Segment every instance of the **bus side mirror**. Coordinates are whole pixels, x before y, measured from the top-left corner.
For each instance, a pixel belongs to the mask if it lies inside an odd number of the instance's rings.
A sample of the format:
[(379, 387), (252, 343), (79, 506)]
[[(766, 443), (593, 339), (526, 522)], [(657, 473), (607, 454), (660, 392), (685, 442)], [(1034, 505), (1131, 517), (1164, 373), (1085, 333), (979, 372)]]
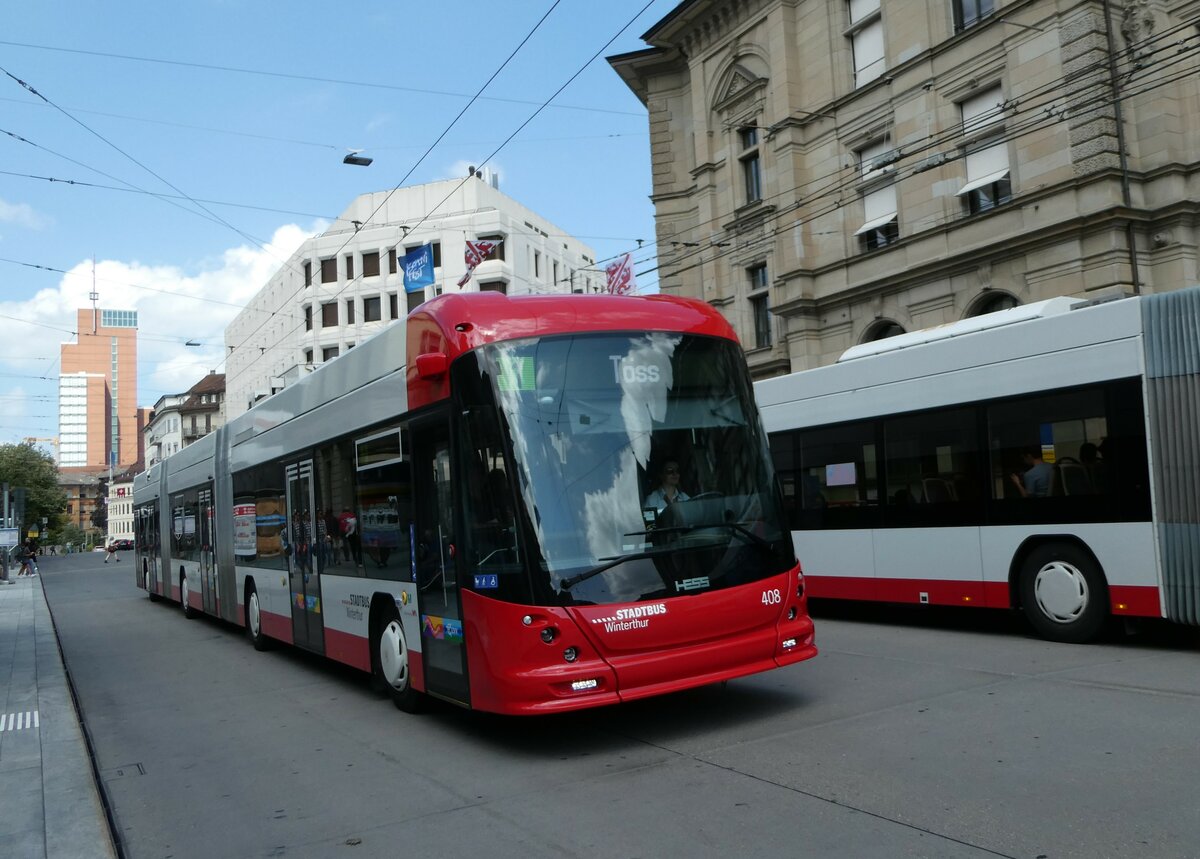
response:
[(438, 352), (439, 353), (426, 353), (417, 355), (415, 360), (416, 372), (419, 379), (437, 379), (444, 375), (448, 368), (448, 360), (446, 354)]

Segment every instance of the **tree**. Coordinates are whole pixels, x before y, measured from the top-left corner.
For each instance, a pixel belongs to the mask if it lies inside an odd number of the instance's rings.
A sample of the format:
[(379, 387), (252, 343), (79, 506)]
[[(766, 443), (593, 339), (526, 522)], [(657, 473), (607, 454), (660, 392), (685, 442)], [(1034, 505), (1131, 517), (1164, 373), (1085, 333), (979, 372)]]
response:
[[(57, 482), (58, 470), (53, 458), (30, 444), (0, 444), (0, 483), (7, 482), (11, 490), (18, 488), (26, 488), (26, 498), (24, 522), (18, 524), (26, 528), (36, 524), (43, 533), (62, 526), (67, 504), (66, 495)], [(41, 524), (43, 518), (47, 519), (47, 527), (43, 528)]]

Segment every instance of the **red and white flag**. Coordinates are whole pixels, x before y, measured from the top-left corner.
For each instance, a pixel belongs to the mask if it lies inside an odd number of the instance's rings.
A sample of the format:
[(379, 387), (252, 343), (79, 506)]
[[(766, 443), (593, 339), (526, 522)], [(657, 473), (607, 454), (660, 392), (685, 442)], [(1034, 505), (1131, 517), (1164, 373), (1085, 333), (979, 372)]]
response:
[(631, 254), (627, 253), (606, 267), (605, 270), (607, 278), (607, 291), (612, 294), (630, 294), (636, 290), (635, 277), (632, 266)]
[(498, 247), (502, 240), (495, 241), (491, 240), (481, 240), (473, 241), (467, 240), (464, 257), (466, 266), (466, 273), (457, 283), (459, 289), (468, 283), (475, 268), (481, 263)]

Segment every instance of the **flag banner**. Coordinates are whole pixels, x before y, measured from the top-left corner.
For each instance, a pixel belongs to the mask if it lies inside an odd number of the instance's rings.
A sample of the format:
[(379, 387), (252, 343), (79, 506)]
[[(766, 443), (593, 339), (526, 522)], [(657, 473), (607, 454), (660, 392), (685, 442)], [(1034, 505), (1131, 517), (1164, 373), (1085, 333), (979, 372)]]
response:
[(424, 287), (435, 284), (433, 251), (432, 244), (425, 244), (409, 252), (404, 255), (402, 263), (405, 291), (409, 293), (424, 291)]
[(606, 288), (609, 293), (618, 295), (629, 294), (636, 290), (635, 277), (632, 266), (631, 253), (627, 253), (605, 268), (607, 281)]
[(464, 259), (466, 266), (466, 271), (462, 278), (457, 282), (458, 287), (463, 287), (468, 283), (475, 268), (487, 258), (499, 245), (501, 241), (483, 240), (472, 241), (468, 240), (466, 244)]

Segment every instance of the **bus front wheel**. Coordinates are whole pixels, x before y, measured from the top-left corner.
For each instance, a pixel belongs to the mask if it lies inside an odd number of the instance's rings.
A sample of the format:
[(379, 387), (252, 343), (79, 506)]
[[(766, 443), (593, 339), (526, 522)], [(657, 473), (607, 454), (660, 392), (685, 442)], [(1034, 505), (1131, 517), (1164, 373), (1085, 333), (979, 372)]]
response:
[(1026, 617), (1037, 632), (1046, 639), (1067, 643), (1083, 643), (1094, 639), (1101, 631), (1109, 615), (1107, 587), (1103, 574), (1092, 557), (1079, 547), (1066, 543), (1050, 543), (1035, 548), (1025, 560), (1020, 573), (1021, 604)]
[(410, 654), (400, 619), (394, 609), (380, 619), (374, 641), (373, 667), (378, 684), (388, 692), (397, 708), (409, 713), (417, 713), (422, 709), (423, 695), (413, 688), (411, 680)]

